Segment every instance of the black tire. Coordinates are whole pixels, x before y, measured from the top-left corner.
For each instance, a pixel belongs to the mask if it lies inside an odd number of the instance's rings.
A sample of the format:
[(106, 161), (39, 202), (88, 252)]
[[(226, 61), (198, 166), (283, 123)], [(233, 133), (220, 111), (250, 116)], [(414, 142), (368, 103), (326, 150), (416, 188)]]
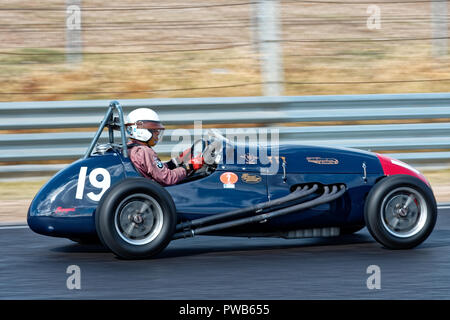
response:
[(423, 242), (431, 233), (435, 225), (437, 217), (437, 206), (435, 198), (431, 189), (421, 180), (412, 176), (406, 175), (394, 175), (382, 179), (371, 189), (366, 200), (364, 212), (366, 224), (369, 231), (374, 238), (385, 247), (391, 249), (409, 249), (415, 247)]
[[(102, 198), (96, 211), (95, 217), (96, 229), (99, 237), (103, 244), (122, 259), (142, 259), (151, 257), (157, 254), (165, 248), (171, 240), (175, 230), (176, 222), (176, 209), (170, 194), (158, 184), (145, 178), (128, 178), (108, 190)], [(142, 236), (132, 236), (134, 233), (142, 233)]]

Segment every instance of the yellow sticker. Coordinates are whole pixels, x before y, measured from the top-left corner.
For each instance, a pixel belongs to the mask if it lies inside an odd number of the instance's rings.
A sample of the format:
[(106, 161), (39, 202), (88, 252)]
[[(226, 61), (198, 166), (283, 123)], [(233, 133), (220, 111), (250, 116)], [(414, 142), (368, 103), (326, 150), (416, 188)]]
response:
[(246, 174), (242, 174), (241, 178), (245, 183), (254, 184), (261, 182), (262, 178), (260, 177), (262, 176), (256, 175), (245, 173)]

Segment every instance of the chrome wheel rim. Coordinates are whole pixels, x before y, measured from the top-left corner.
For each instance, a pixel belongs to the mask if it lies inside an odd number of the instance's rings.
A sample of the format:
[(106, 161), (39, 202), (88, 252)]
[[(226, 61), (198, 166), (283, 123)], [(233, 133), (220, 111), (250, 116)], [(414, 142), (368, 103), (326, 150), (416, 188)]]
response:
[(390, 192), (384, 199), (381, 208), (381, 218), (384, 228), (393, 236), (401, 238), (406, 238), (414, 236), (424, 228), (428, 215), (428, 211), (424, 197), (420, 193), (413, 189), (408, 187), (399, 187)]
[(163, 213), (161, 208), (157, 201), (152, 197), (146, 194), (134, 194), (123, 199), (117, 208), (114, 216), (115, 228), (119, 236), (126, 242), (133, 245), (144, 245), (149, 243), (152, 241), (158, 236), (162, 229), (163, 223)]

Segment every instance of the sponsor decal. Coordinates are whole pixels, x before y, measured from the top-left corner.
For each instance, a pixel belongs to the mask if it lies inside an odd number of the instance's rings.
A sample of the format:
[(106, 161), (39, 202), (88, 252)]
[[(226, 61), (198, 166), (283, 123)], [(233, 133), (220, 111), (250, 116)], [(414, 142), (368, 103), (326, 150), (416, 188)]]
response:
[(60, 213), (64, 213), (73, 212), (75, 211), (75, 208), (66, 208), (58, 207), (55, 211), (56, 214)]
[(245, 183), (252, 184), (256, 184), (260, 182), (261, 182), (262, 178), (260, 177), (262, 176), (256, 175), (245, 173), (246, 174), (242, 174), (241, 178)]
[(333, 158), (329, 158), (313, 157), (308, 157), (306, 158), (308, 162), (323, 165), (335, 165), (339, 164), (339, 161), (337, 159)]
[(220, 180), (223, 184), (223, 187), (229, 189), (233, 189), (235, 188), (235, 184), (238, 180), (238, 176), (235, 173), (231, 172), (226, 172), (222, 174), (221, 173)]
[(159, 158), (155, 157), (154, 156), (154, 160), (156, 165), (159, 169), (162, 169), (163, 168), (163, 164)]

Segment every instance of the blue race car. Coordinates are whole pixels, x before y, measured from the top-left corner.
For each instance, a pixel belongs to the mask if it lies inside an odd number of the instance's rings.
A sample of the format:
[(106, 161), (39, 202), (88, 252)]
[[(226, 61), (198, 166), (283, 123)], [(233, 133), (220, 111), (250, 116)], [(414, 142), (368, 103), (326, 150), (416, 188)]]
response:
[[(424, 241), (433, 230), (437, 216), (437, 204), (429, 183), (421, 173), (403, 162), (378, 154), (353, 149), (294, 145), (273, 146), (257, 146), (257, 155), (249, 151), (256, 146), (235, 144), (216, 131), (210, 132), (209, 138), (196, 141), (192, 147), (192, 154), (199, 153), (205, 158), (205, 166), (176, 185), (163, 187), (150, 179), (143, 178), (130, 161), (126, 145), (127, 141), (122, 107), (113, 100), (84, 157), (60, 171), (41, 188), (30, 205), (27, 221), (32, 230), (43, 235), (68, 238), (80, 242), (99, 240), (117, 256), (127, 259), (147, 258), (155, 255), (165, 248), (171, 240), (203, 235), (298, 238), (336, 236), (353, 233), (366, 226), (375, 240), (389, 249), (406, 249), (415, 247)], [(106, 127), (109, 133), (109, 143), (99, 145), (98, 140)], [(114, 130), (120, 131), (121, 143), (115, 143)], [(240, 147), (244, 152), (241, 161), (235, 161)], [(262, 154), (271, 155), (264, 163), (258, 157)], [(275, 173), (269, 173), (268, 167), (276, 167)]]

